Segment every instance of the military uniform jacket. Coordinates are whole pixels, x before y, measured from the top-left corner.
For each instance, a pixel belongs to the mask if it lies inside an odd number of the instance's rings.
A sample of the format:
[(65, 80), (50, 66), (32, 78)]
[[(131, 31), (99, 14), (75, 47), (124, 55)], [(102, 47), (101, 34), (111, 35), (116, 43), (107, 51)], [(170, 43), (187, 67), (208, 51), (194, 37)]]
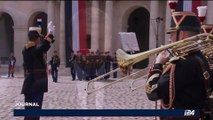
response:
[(9, 66), (10, 66), (14, 67), (16, 62), (16, 58), (13, 56), (11, 57), (9, 57)]
[(70, 67), (74, 67), (75, 62), (76, 58), (76, 56), (77, 55), (73, 54), (69, 57), (69, 65)]
[(109, 55), (108, 54), (105, 58), (105, 64), (106, 66), (110, 66), (112, 61), (113, 61), (112, 57)]
[[(176, 61), (175, 64), (176, 66), (174, 72), (174, 99), (172, 102), (172, 108), (183, 108), (202, 109), (204, 106), (206, 98), (206, 93), (204, 81), (203, 72), (200, 65), (199, 66), (199, 62), (196, 58), (195, 60), (195, 55), (199, 56), (204, 62), (208, 70), (209, 70), (209, 68), (206, 60), (203, 55), (199, 52), (196, 52), (196, 54), (194, 53), (190, 55), (187, 56), (185, 60), (181, 59)], [(151, 72), (151, 74), (146, 83), (146, 92), (148, 99), (153, 100), (153, 101), (161, 99), (165, 104), (169, 104), (169, 89), (170, 89), (169, 85), (169, 81), (171, 76), (170, 71), (169, 71), (162, 75), (162, 64), (155, 64)]]
[(74, 54), (73, 54), (69, 57), (69, 61), (72, 65), (76, 59), (76, 55)]
[(60, 59), (58, 55), (54, 55), (51, 60), (50, 63), (52, 68), (55, 69), (58, 67), (59, 67), (60, 63)]
[(26, 72), (25, 77), (21, 93), (24, 94), (31, 94), (47, 92), (48, 88), (48, 81), (46, 69), (46, 62), (44, 58), (44, 53), (48, 51), (50, 47), (50, 42), (46, 40), (42, 40), (44, 41), (39, 45), (35, 45), (35, 43), (33, 42), (29, 42), (24, 48), (22, 52), (23, 55), (25, 74)]

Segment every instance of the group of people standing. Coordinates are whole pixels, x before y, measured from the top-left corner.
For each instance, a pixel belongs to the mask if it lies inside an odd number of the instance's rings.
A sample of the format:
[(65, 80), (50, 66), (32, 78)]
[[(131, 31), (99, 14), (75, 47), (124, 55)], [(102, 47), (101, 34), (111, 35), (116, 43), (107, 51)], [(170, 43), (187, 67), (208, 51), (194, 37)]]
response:
[[(72, 80), (76, 80), (77, 77), (79, 81), (80, 80), (89, 80), (93, 79), (98, 76), (102, 75), (109, 72), (111, 69), (111, 65), (113, 69), (116, 69), (118, 67), (117, 63), (116, 56), (111, 56), (108, 51), (106, 52), (101, 52), (97, 51), (95, 54), (94, 52), (82, 53), (81, 51), (77, 51), (77, 54), (73, 53), (75, 52), (73, 50), (71, 53), (70, 59), (69, 57), (71, 76), (72, 74)], [(108, 79), (110, 78), (109, 74), (108, 76), (105, 76), (104, 79)], [(113, 77), (116, 78), (118, 74), (114, 74)]]

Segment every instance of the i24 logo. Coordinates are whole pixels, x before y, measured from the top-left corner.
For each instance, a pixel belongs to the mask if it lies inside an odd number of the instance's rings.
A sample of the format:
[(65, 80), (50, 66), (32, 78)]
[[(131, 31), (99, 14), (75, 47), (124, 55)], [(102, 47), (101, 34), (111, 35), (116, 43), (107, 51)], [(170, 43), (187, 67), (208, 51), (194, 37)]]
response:
[(184, 112), (184, 116), (194, 116), (195, 114), (195, 110), (185, 110)]

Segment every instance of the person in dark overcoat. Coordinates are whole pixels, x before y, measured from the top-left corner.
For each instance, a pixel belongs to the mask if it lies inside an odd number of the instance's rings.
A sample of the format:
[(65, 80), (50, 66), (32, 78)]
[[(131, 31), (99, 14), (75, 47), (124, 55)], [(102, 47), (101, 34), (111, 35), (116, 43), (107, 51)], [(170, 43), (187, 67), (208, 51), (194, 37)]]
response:
[[(24, 94), (25, 106), (26, 110), (30, 109), (35, 110), (40, 110), (42, 107), (44, 93), (48, 91), (48, 85), (47, 68), (46, 61), (44, 57), (44, 55), (49, 49), (54, 41), (54, 36), (52, 35), (54, 28), (54, 27), (51, 22), (48, 25), (48, 33), (42, 41), (41, 32), (41, 28), (39, 27), (30, 27), (29, 29), (28, 36), (29, 40), (25, 46), (22, 52), (23, 56), (24, 67), (25, 73), (25, 77), (22, 88), (21, 93), (22, 94)], [(39, 116), (33, 117), (29, 117), (25, 116), (24, 120), (39, 120), (40, 118)], [(34, 106), (29, 106), (26, 104), (31, 103), (36, 105)]]
[[(113, 60), (109, 53), (109, 51), (105, 52), (105, 71), (106, 73), (110, 72), (111, 68), (111, 63)], [(110, 75), (108, 75), (104, 77), (105, 79), (106, 80), (110, 78)]]
[(74, 51), (71, 51), (71, 54), (69, 58), (70, 67), (71, 77), (72, 75), (72, 80), (75, 80), (76, 78), (76, 71), (74, 66), (76, 58), (76, 53), (75, 55)]
[(54, 55), (52, 57), (50, 61), (51, 69), (51, 73), (53, 80), (53, 82), (58, 82), (58, 69), (60, 65), (60, 59), (58, 55), (57, 56), (57, 51), (54, 51)]
[(82, 72), (84, 72), (82, 68), (83, 68), (83, 60), (81, 51), (77, 51), (77, 52), (76, 58), (74, 66), (76, 71), (76, 75), (78, 79), (79, 80), (83, 80), (83, 77), (84, 73)]
[[(114, 53), (112, 65), (112, 69), (114, 70), (118, 68), (118, 63), (116, 55), (116, 53)], [(113, 74), (113, 78), (117, 78), (117, 72), (114, 72)]]

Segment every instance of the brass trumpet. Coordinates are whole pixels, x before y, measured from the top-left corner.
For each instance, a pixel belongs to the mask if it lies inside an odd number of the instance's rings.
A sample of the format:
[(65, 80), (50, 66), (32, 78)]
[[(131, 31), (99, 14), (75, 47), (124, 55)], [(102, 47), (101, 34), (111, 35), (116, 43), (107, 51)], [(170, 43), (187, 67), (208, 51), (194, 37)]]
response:
[(134, 83), (138, 82), (136, 81), (140, 81), (140, 80), (148, 77), (148, 74), (145, 74), (145, 75), (138, 78), (132, 81), (130, 85), (130, 89), (133, 91), (134, 91), (142, 87), (144, 87), (144, 85), (141, 85), (134, 87)]
[(96, 91), (98, 90), (93, 91), (89, 91), (89, 85), (93, 82), (100, 80), (106, 76), (111, 74), (112, 73), (116, 72), (120, 70), (120, 68), (118, 68), (116, 69), (111, 71), (107, 73), (97, 77), (93, 79), (88, 82), (86, 88), (85, 89), (88, 95), (89, 94), (90, 94)]
[(204, 55), (207, 59), (209, 64), (212, 64), (213, 62), (213, 48), (212, 47), (207, 50), (209, 51), (206, 51), (203, 53)]
[(121, 69), (119, 68), (118, 68), (114, 70), (109, 72), (110, 73), (107, 73), (92, 80), (87, 83), (87, 85), (86, 89), (85, 89), (88, 95), (96, 92), (100, 90), (108, 87), (114, 84), (122, 81), (126, 79), (127, 78), (129, 78), (145, 70), (143, 69), (142, 69), (136, 72), (130, 74), (117, 80), (110, 83), (106, 85), (96, 89), (89, 90), (89, 85), (94, 82), (98, 80), (103, 77), (108, 75)]
[[(174, 57), (181, 56), (183, 57), (189, 53), (197, 50), (201, 50), (203, 53), (205, 50), (207, 59), (209, 58), (208, 62), (209, 61), (211, 60), (213, 63), (213, 52), (210, 50), (213, 50), (213, 46), (212, 48), (213, 43), (212, 36), (207, 35), (205, 39), (205, 37), (201, 38), (205, 40), (197, 40), (197, 42), (193, 43), (186, 42), (182, 44), (178, 44), (178, 45), (172, 47), (173, 56), (174, 54), (178, 56), (174, 56)], [(131, 90), (134, 91), (144, 86), (142, 85), (140, 85), (135, 87), (134, 84), (136, 82), (141, 79), (137, 79), (133, 81), (132, 82), (130, 86)], [(142, 76), (142, 78), (143, 78), (147, 76)], [(192, 36), (190, 39), (193, 38)], [(210, 54), (212, 55), (209, 55)]]
[[(171, 49), (173, 50), (173, 54), (176, 56), (181, 56), (186, 55), (190, 52), (200, 49), (202, 49), (203, 45), (201, 45), (205, 40), (208, 35), (207, 33), (202, 33), (179, 41), (162, 46), (158, 48), (153, 49), (151, 50), (136, 54), (130, 55), (124, 52), (123, 50), (119, 49), (116, 52), (118, 63), (120, 67), (124, 67), (124, 68), (135, 64), (147, 58), (149, 58), (149, 56), (156, 54), (164, 50)], [(183, 49), (180, 49), (181, 48)]]
[[(118, 63), (120, 68), (117, 69), (105, 74), (98, 77), (88, 82), (87, 85), (86, 90), (88, 95), (89, 94), (94, 93), (102, 89), (106, 88), (127, 78), (132, 76), (133, 75), (137, 74), (138, 73), (134, 73), (119, 79), (113, 82), (99, 88), (91, 90), (88, 89), (90, 88), (89, 86), (91, 83), (96, 81), (103, 77), (121, 69), (127, 69), (127, 70), (136, 63), (137, 63), (148, 58), (153, 55), (165, 50), (172, 49), (174, 55), (172, 56), (184, 56), (191, 52), (198, 50), (204, 49), (204, 47), (205, 47), (210, 39), (206, 39), (208, 38), (213, 38), (212, 36), (209, 37), (209, 34), (205, 33), (202, 33), (179, 41), (162, 46), (151, 50), (139, 53), (130, 55), (123, 51), (124, 50), (119, 49), (116, 51), (117, 59)], [(139, 87), (132, 87), (133, 89)]]

